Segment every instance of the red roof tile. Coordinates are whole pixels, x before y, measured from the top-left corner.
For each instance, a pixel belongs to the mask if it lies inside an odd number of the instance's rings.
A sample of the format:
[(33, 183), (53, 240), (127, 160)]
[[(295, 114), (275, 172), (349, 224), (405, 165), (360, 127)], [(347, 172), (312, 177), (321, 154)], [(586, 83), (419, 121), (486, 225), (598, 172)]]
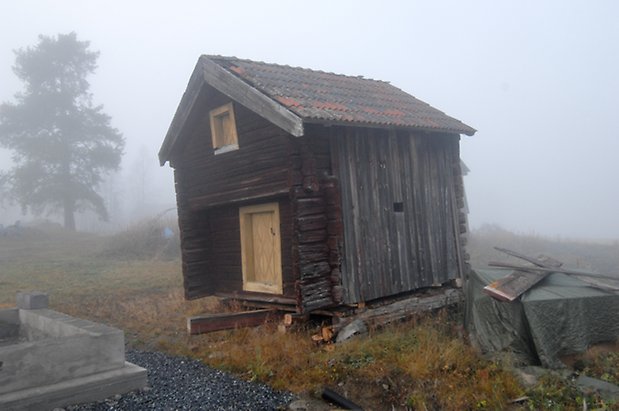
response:
[(436, 109), (409, 94), (386, 82), (307, 69), (240, 59), (234, 57), (202, 56), (212, 61), (296, 114), (307, 122), (320, 122), (349, 123), (363, 125), (390, 126), (452, 132), (473, 135), (474, 129)]

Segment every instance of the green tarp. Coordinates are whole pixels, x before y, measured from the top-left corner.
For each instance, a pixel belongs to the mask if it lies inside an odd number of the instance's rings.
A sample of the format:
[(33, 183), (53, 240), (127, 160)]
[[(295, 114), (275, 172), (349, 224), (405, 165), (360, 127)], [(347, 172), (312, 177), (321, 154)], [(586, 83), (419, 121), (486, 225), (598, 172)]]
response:
[(619, 294), (613, 292), (596, 289), (577, 279), (561, 273), (552, 273), (530, 290), (513, 302), (500, 302), (482, 292), (483, 287), (509, 274), (507, 270), (474, 270), (471, 275), (467, 285), (467, 328), (472, 337), (484, 352), (507, 351), (512, 352), (517, 360), (521, 363), (542, 365), (551, 368), (560, 368), (564, 366), (559, 358), (564, 355), (582, 352), (595, 343), (612, 342), (619, 340)]

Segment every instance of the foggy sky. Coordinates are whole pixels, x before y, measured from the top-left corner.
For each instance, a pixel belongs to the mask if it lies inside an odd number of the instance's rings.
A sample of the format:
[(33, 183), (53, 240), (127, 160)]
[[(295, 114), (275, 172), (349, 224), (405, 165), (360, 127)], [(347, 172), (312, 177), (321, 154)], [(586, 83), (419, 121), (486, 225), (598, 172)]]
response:
[[(462, 156), (471, 171), (465, 180), (473, 228), (491, 222), (521, 233), (577, 238), (619, 238), (618, 134), (615, 127), (619, 100), (619, 3), (614, 1), (432, 1), (313, 1), (309, 2), (279, 1), (242, 2), (200, 1), (32, 1), (0, 2), (0, 101), (9, 101), (22, 86), (10, 69), (14, 62), (13, 49), (36, 44), (38, 34), (52, 35), (76, 31), (79, 40), (90, 40), (92, 49), (101, 51), (98, 71), (90, 78), (95, 103), (101, 104), (128, 141), (123, 174), (128, 179), (142, 155), (149, 159), (148, 173), (156, 184), (146, 192), (164, 203), (174, 203), (172, 172), (169, 167), (158, 168), (156, 155), (195, 64), (200, 54), (219, 54), (385, 80), (478, 130), (474, 137), (462, 136)], [(7, 153), (0, 153), (0, 170), (9, 166)]]

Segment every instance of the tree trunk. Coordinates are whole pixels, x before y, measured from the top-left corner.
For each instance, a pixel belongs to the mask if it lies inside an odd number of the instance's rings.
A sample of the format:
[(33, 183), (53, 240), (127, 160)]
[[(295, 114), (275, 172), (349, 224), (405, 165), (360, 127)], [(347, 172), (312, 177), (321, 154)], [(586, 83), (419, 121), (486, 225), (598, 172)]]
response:
[(64, 224), (65, 229), (72, 231), (76, 231), (75, 218), (74, 214), (75, 212), (75, 200), (71, 190), (72, 186), (71, 181), (71, 173), (70, 169), (71, 165), (71, 155), (69, 147), (65, 147), (65, 156), (62, 163), (64, 192), (63, 194)]
[(64, 203), (64, 225), (65, 229), (72, 231), (76, 231), (75, 218), (74, 214), (75, 212), (75, 202), (69, 198), (65, 198)]

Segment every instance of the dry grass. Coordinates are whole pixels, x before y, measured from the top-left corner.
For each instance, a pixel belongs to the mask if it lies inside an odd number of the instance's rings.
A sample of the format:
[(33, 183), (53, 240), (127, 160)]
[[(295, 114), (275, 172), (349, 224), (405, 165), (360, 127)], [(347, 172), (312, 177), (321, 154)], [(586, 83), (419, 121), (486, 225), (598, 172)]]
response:
[[(509, 400), (524, 393), (515, 377), (501, 364), (480, 358), (454, 330), (454, 323), (442, 315), (396, 325), (372, 332), (370, 338), (360, 338), (341, 345), (318, 346), (311, 341), (312, 327), (282, 336), (273, 324), (257, 327), (193, 337), (185, 341), (192, 355), (213, 366), (231, 371), (247, 379), (265, 382), (278, 389), (315, 393), (325, 385), (338, 387), (368, 409), (382, 409), (385, 404), (418, 409), (452, 409), (456, 410), (484, 407), (491, 409), (505, 409)], [(167, 346), (166, 349), (178, 351), (178, 347)]]
[[(504, 409), (510, 406), (508, 401), (526, 393), (533, 399), (524, 407), (532, 409), (582, 409), (583, 398), (571, 387), (553, 380), (544, 381), (532, 390), (525, 391), (511, 373), (509, 359), (495, 360), (483, 359), (471, 348), (461, 332), (458, 319), (445, 312), (370, 332), (369, 338), (359, 338), (340, 345), (315, 345), (309, 336), (317, 330), (318, 325), (309, 325), (292, 333), (280, 334), (274, 324), (191, 337), (186, 334), (185, 321), (187, 316), (222, 310), (217, 299), (209, 298), (189, 302), (184, 300), (179, 260), (166, 261), (154, 256), (145, 259), (111, 258), (100, 251), (109, 245), (109, 239), (83, 234), (51, 233), (43, 231), (37, 235), (14, 238), (0, 238), (0, 307), (13, 305), (15, 291), (37, 289), (50, 293), (52, 307), (71, 315), (103, 322), (124, 329), (129, 346), (195, 357), (211, 365), (231, 371), (246, 379), (263, 381), (277, 388), (313, 394), (322, 386), (332, 386), (368, 409), (438, 409)], [(617, 378), (618, 356), (593, 356), (582, 366), (593, 372), (606, 373), (609, 378)]]
[[(549, 238), (537, 235), (524, 235), (512, 233), (496, 225), (487, 225), (472, 231), (466, 251), (471, 255), (471, 262), (474, 267), (485, 267), (489, 261), (504, 261), (509, 259), (506, 255), (494, 249), (495, 246), (511, 249), (527, 255), (534, 256), (544, 254), (562, 261), (566, 267), (581, 269), (619, 277), (619, 240), (612, 242), (588, 242), (576, 240), (556, 238)], [(521, 263), (523, 261), (517, 259), (513, 262)]]

